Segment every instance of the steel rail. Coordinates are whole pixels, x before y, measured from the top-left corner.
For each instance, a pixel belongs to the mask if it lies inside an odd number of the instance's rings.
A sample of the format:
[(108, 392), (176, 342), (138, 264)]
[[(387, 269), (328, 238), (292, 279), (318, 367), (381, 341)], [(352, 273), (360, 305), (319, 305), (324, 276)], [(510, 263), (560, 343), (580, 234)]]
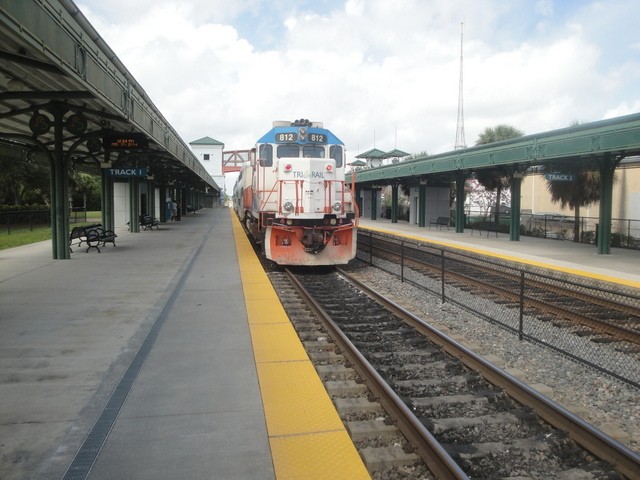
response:
[(287, 268), (286, 274), (296, 289), (328, 330), (332, 338), (373, 393), (388, 414), (397, 422), (397, 426), (416, 450), (416, 454), (420, 456), (427, 466), (439, 479), (454, 480), (465, 480), (469, 478), (407, 406), (364, 357), (313, 297), (309, 293), (291, 271)]
[(640, 468), (640, 455), (605, 434), (574, 414), (557, 404), (516, 378), (437, 330), (399, 305), (393, 302), (342, 270), (338, 269), (341, 274), (376, 301), (404, 320), (452, 355), (458, 358), (470, 368), (478, 372), (489, 382), (501, 388), (516, 401), (531, 408), (536, 414), (555, 427), (568, 433), (574, 441), (596, 456), (613, 464), (621, 474), (629, 478), (636, 478)]

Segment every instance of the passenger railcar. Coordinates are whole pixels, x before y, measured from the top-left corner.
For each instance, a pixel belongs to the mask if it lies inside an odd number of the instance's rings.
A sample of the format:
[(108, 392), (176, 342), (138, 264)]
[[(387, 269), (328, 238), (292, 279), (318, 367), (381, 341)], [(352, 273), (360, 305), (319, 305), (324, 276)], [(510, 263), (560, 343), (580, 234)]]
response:
[(274, 122), (272, 129), (259, 139), (248, 163), (243, 166), (234, 187), (233, 199), (236, 212), (255, 241), (262, 244), (262, 251), (267, 258), (281, 265), (307, 265), (311, 266), (345, 264), (355, 257), (356, 249), (357, 209), (351, 189), (345, 182), (345, 149), (343, 143), (320, 123), (303, 119), (292, 122)]

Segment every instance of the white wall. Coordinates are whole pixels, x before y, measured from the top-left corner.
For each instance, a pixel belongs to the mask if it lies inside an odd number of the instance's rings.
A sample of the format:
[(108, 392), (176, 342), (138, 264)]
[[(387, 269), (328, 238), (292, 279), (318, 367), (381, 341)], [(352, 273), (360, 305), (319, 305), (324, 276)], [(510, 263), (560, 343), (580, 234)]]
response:
[(379, 219), (381, 218), (382, 210), (382, 202), (381, 197), (382, 191), (378, 189), (376, 190), (361, 190), (361, 204), (362, 206), (361, 217), (369, 219), (371, 218), (372, 208), (372, 196), (375, 195), (376, 199), (376, 208), (377, 206), (376, 218)]
[(114, 182), (113, 186), (114, 194), (114, 225), (116, 228), (121, 227), (126, 227), (130, 219), (129, 204), (129, 182)]
[[(432, 187), (426, 186), (425, 215), (425, 224), (428, 226), (430, 220), (439, 217), (445, 217), (449, 218), (450, 214), (450, 207), (449, 203), (450, 197), (450, 191), (448, 187)], [(413, 187), (410, 193), (410, 204), (412, 207), (410, 211), (410, 223), (415, 224), (419, 224), (418, 210), (419, 200), (419, 187)]]
[[(212, 177), (219, 177), (223, 178), (222, 168), (223, 154), (223, 145), (199, 145), (189, 144), (194, 154), (205, 169)], [(224, 182), (218, 183), (216, 178), (216, 182), (221, 188), (224, 186)], [(204, 160), (205, 153), (209, 155), (209, 160)]]

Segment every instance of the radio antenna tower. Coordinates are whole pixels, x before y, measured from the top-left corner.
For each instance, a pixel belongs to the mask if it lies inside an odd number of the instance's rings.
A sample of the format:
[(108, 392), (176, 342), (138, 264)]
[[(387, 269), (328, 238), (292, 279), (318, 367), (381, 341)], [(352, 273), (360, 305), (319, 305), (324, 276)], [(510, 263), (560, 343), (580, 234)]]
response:
[(463, 88), (463, 31), (464, 23), (462, 20), (461, 25), (460, 57), (459, 91), (456, 136), (454, 149), (459, 149), (466, 148), (465, 134), (464, 129)]

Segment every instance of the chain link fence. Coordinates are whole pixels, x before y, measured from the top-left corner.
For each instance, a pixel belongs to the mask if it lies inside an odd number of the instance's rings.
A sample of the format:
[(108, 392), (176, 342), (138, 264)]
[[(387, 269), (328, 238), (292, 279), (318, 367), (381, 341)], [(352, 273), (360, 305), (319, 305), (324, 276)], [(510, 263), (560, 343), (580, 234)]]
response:
[[(630, 289), (610, 289), (596, 281), (577, 282), (564, 274), (514, 266), (492, 259), (474, 256), (420, 242), (400, 240), (395, 237), (373, 232), (359, 232), (357, 258), (397, 276), (403, 281), (439, 296), (443, 302), (451, 302), (500, 327), (519, 336), (520, 340), (529, 341), (554, 350), (574, 360), (640, 388), (640, 345), (636, 342), (640, 332), (640, 296)], [(620, 341), (620, 326), (629, 334)], [(399, 261), (390, 257), (390, 253), (401, 256)], [(595, 327), (605, 321), (605, 327)], [(611, 303), (618, 306), (612, 309)]]

